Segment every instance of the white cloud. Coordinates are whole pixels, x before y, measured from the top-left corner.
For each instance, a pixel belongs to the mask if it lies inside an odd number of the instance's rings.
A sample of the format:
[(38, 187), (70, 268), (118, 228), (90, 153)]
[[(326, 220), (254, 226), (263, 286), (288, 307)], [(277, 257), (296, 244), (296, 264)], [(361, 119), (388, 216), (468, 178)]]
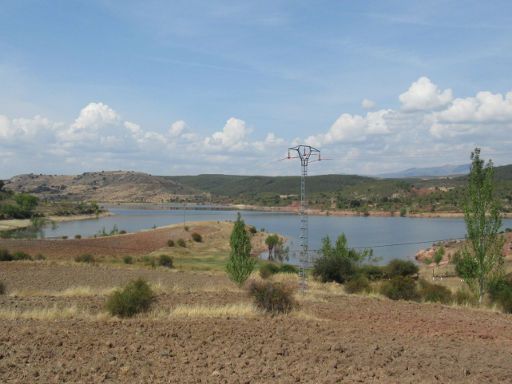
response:
[(374, 112), (368, 112), (366, 116), (354, 115), (344, 113), (337, 119), (326, 133), (311, 136), (306, 139), (307, 143), (314, 146), (320, 146), (343, 142), (356, 142), (364, 140), (369, 136), (388, 134), (390, 131), (385, 119), (390, 110), (381, 110)]
[(181, 136), (186, 127), (186, 125), (185, 121), (181, 120), (180, 120), (171, 124), (171, 125), (169, 129), (169, 133), (171, 136), (172, 137), (176, 137)]
[(369, 99), (366, 98), (362, 100), (361, 105), (364, 109), (374, 109), (376, 107), (376, 103), (373, 101)]
[(246, 140), (248, 135), (251, 131), (246, 125), (245, 121), (232, 117), (227, 120), (227, 121), (222, 131), (215, 132), (211, 137), (207, 137), (204, 141), (205, 146), (209, 148), (213, 148), (231, 150), (238, 150), (244, 148), (248, 144)]
[(426, 77), (420, 77), (418, 80), (412, 83), (408, 90), (400, 95), (399, 99), (402, 104), (402, 109), (405, 111), (421, 111), (438, 109), (445, 106), (451, 102), (453, 98), (451, 89), (448, 89), (441, 91), (436, 84), (432, 83), (430, 79)]
[(86, 141), (97, 140), (101, 134), (98, 132), (111, 125), (118, 125), (120, 122), (120, 116), (112, 109), (107, 105), (100, 102), (98, 103), (92, 102), (83, 108), (73, 124), (67, 129), (59, 133), (61, 139), (65, 141)]

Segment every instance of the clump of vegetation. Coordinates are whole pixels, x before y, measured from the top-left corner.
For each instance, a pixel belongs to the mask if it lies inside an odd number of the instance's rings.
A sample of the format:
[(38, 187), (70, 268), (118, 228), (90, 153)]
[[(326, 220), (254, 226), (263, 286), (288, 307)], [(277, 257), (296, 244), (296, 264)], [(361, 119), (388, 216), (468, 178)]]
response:
[(265, 242), (268, 248), (268, 260), (271, 261), (273, 260), (273, 252), (274, 248), (279, 242), (279, 236), (276, 234), (271, 234), (266, 237)]
[(81, 254), (83, 255), (79, 255), (74, 258), (75, 262), (90, 263), (94, 263), (95, 261), (95, 259), (93, 255), (89, 254)]
[[(189, 230), (189, 226), (184, 226), (184, 230), (188, 232)], [(155, 227), (156, 229), (156, 226)]]
[(335, 245), (333, 246), (328, 236), (322, 239), (321, 257), (316, 259), (313, 268), (313, 275), (318, 278), (323, 282), (329, 282), (333, 281), (339, 283), (343, 283), (353, 277), (357, 274), (357, 269), (361, 266), (363, 261), (372, 259), (373, 254), (371, 249), (367, 249), (360, 251), (355, 250), (348, 247), (345, 235), (341, 234), (337, 239)]
[(454, 260), (457, 274), (465, 280), (471, 290), (477, 294), (481, 305), (484, 296), (489, 290), (493, 281), (499, 280), (505, 272), (502, 250), (504, 238), (498, 235), (501, 226), (502, 218), (499, 201), (494, 194), (494, 170), (492, 160), (484, 166), (484, 160), (480, 160), (480, 148), (475, 148), (471, 155), (472, 163), (468, 180), (464, 205), (464, 217), (466, 225), (468, 240), (460, 255)]
[(8, 250), (4, 249), (0, 249), (0, 261), (9, 261), (28, 260), (32, 260), (32, 257), (26, 253), (21, 251), (17, 251), (17, 252), (11, 254)]
[(420, 297), (418, 293), (415, 280), (410, 277), (397, 275), (390, 280), (383, 283), (380, 290), (380, 293), (389, 298), (393, 300), (405, 300), (418, 301)]
[(80, 239), (83, 237), (79, 234), (77, 234), (73, 237), (76, 239)]
[(429, 282), (423, 279), (419, 281), (419, 293), (424, 301), (433, 302), (438, 302), (444, 304), (450, 304), (453, 300), (453, 296), (450, 290), (446, 287), (441, 285), (429, 283)]
[(379, 280), (385, 278), (387, 275), (385, 269), (386, 268), (381, 266), (370, 264), (365, 264), (367, 265), (363, 265), (358, 268), (358, 274), (365, 276), (368, 280), (373, 281)]
[(120, 231), (115, 223), (110, 231), (106, 231), (105, 227), (101, 227), (103, 228), (96, 234), (96, 236), (103, 237), (112, 236), (122, 234), (126, 234), (126, 231), (122, 230)]
[(0, 281), (0, 295), (1, 295), (5, 294), (6, 290), (5, 285), (4, 283)]
[(260, 266), (259, 273), (261, 278), (265, 279), (279, 272), (280, 269), (279, 266), (273, 263), (264, 263), (264, 264)]
[(42, 254), (40, 253), (36, 255), (34, 259), (39, 261), (46, 260), (46, 257)]
[(248, 287), (249, 294), (253, 297), (258, 308), (260, 308), (269, 313), (288, 313), (298, 306), (294, 298), (295, 288), (288, 284), (266, 281), (251, 281)]
[(147, 282), (141, 279), (138, 279), (127, 284), (123, 289), (115, 291), (108, 299), (106, 304), (106, 308), (109, 313), (114, 316), (125, 317), (131, 317), (138, 313), (145, 312), (149, 310), (155, 298), (153, 291)]
[(24, 252), (20, 251), (18, 251), (13, 254), (13, 256), (12, 254), (13, 260), (32, 260), (32, 257), (28, 254)]
[(133, 264), (133, 257), (128, 255), (123, 257), (123, 262), (126, 264)]
[(512, 313), (512, 281), (508, 281), (505, 279), (501, 279), (490, 285), (489, 292), (492, 301), (498, 304), (502, 308), (503, 312), (508, 313)]
[(197, 233), (198, 232), (193, 232), (191, 235), (193, 241), (198, 242), (202, 242), (202, 238), (201, 234)]
[(253, 271), (257, 261), (250, 255), (251, 249), (251, 245), (249, 236), (245, 229), (245, 224), (239, 212), (230, 237), (230, 247), (231, 249), (229, 258), (226, 267), (226, 272), (231, 280), (241, 287)]
[(145, 255), (140, 259), (143, 264), (150, 267), (155, 268), (156, 266), (156, 262), (155, 258), (147, 255)]
[(419, 269), (417, 265), (413, 262), (408, 260), (392, 259), (388, 264), (385, 269), (388, 276), (392, 278), (399, 276), (403, 277), (415, 275), (418, 273)]
[(363, 275), (356, 275), (356, 276), (349, 280), (344, 284), (344, 288), (347, 293), (351, 294), (364, 292), (368, 292), (370, 289), (370, 284), (368, 279)]
[(173, 258), (167, 255), (163, 254), (158, 257), (158, 265), (169, 268), (173, 268)]
[(454, 297), (454, 301), (459, 305), (472, 306), (476, 306), (478, 303), (478, 299), (474, 293), (467, 289), (460, 289), (455, 292)]
[(175, 244), (174, 240), (170, 239), (167, 241), (167, 246), (170, 247), (174, 247), (175, 245)]
[(256, 227), (252, 226), (249, 226), (248, 229), (249, 233), (253, 234), (253, 235), (257, 233), (257, 231)]
[(293, 265), (287, 264), (282, 264), (279, 269), (279, 273), (285, 273), (298, 274), (299, 272), (298, 268)]
[(66, 235), (62, 236), (61, 238), (64, 240), (68, 239), (68, 236)]
[(182, 247), (186, 247), (186, 243), (185, 240), (180, 238), (181, 239), (178, 239), (176, 243), (177, 243), (178, 246)]
[(3, 203), (0, 207), (0, 218), (9, 219), (27, 219), (36, 216), (35, 210), (38, 204), (38, 199), (34, 196), (24, 193), (19, 193), (17, 194), (12, 194), (8, 199), (14, 202), (10, 203)]

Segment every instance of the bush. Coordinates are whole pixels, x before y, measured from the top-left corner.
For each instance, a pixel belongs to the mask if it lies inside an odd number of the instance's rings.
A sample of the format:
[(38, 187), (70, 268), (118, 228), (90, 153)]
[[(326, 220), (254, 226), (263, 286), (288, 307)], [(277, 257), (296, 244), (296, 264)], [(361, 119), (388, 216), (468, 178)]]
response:
[(154, 299), (154, 295), (148, 283), (141, 279), (139, 279), (129, 283), (121, 290), (117, 290), (107, 299), (106, 308), (109, 313), (114, 316), (125, 317), (131, 317), (140, 312), (145, 312), (149, 310)]
[(254, 234), (258, 233), (257, 232), (257, 231), (256, 227), (252, 226), (249, 226), (248, 229), (249, 233)]
[(13, 259), (13, 258), (9, 251), (5, 249), (0, 249), (0, 261), (12, 261)]
[(161, 266), (169, 268), (173, 268), (173, 258), (167, 255), (163, 255), (165, 254), (158, 256), (158, 264)]
[(189, 230), (189, 226), (184, 226), (184, 230), (188, 232)]
[(61, 238), (64, 240), (68, 239), (68, 236), (66, 235), (62, 236)]
[(417, 291), (416, 282), (411, 277), (405, 276), (395, 276), (390, 280), (383, 283), (380, 290), (380, 293), (389, 298), (393, 300), (412, 300), (416, 301), (419, 300), (419, 295)]
[(80, 239), (83, 237), (79, 234), (77, 234), (73, 237), (76, 239)]
[(167, 241), (167, 246), (170, 247), (174, 247), (175, 245), (175, 244), (174, 240), (170, 239)]
[(122, 230), (118, 232), (120, 233), (118, 234), (122, 235), (127, 233), (127, 231), (126, 230)]
[(132, 256), (131, 256), (128, 255), (123, 257), (123, 262), (126, 264), (133, 264), (133, 260)]
[(454, 295), (454, 300), (458, 305), (462, 305), (475, 306), (478, 304), (478, 299), (475, 295), (475, 294), (470, 291), (466, 289), (459, 289)]
[(368, 280), (365, 276), (361, 275), (358, 275), (347, 281), (344, 285), (345, 291), (350, 294), (359, 293), (363, 292), (364, 291), (368, 292), (370, 289), (370, 284)]
[(266, 263), (262, 265), (261, 264), (259, 271), (260, 276), (264, 279), (268, 278), (274, 274), (278, 273), (280, 270), (279, 266), (273, 263)]
[(453, 301), (453, 297), (451, 291), (446, 287), (441, 285), (429, 283), (428, 281), (422, 279), (419, 283), (419, 293), (423, 300), (430, 302), (438, 302), (444, 304), (448, 304)]
[(2, 282), (0, 282), (0, 295), (1, 295), (5, 294), (6, 288), (5, 289), (5, 284)]
[(141, 262), (145, 264), (143, 265), (149, 266), (153, 268), (157, 267), (156, 266), (156, 262), (154, 257), (151, 257), (146, 255), (141, 258)]
[(184, 240), (180, 238), (180, 239), (177, 240), (177, 245), (181, 247), (186, 247), (186, 243), (185, 240)]
[(373, 281), (379, 280), (385, 278), (386, 276), (386, 272), (383, 267), (375, 265), (362, 265), (358, 270), (358, 274), (365, 276), (368, 280)]
[(299, 272), (298, 268), (293, 265), (287, 264), (282, 264), (279, 269), (279, 273), (287, 273), (298, 274)]
[(75, 262), (92, 263), (96, 262), (95, 261), (95, 259), (92, 255), (88, 254), (85, 254), (77, 256), (74, 258)]
[(258, 308), (270, 313), (287, 313), (293, 310), (297, 305), (293, 297), (295, 289), (290, 285), (267, 281), (251, 281), (248, 286), (249, 294), (253, 297)]
[(315, 260), (313, 271), (313, 275), (318, 278), (323, 282), (330, 282), (334, 281), (338, 283), (343, 283), (355, 275), (356, 270), (353, 262), (346, 257), (340, 256), (323, 256)]
[(499, 304), (502, 308), (504, 313), (512, 313), (512, 282), (503, 279), (496, 282), (490, 286), (489, 293), (492, 301)]
[(407, 260), (394, 259), (389, 262), (385, 268), (386, 272), (390, 278), (400, 276), (404, 277), (414, 275), (418, 273), (419, 269), (417, 265), (414, 262)]
[(16, 252), (12, 255), (12, 259), (15, 260), (32, 260), (32, 257), (28, 254), (24, 252), (20, 251), (17, 252)]
[(191, 234), (192, 239), (194, 240), (192, 241), (198, 242), (202, 242), (202, 237), (199, 233), (195, 232)]

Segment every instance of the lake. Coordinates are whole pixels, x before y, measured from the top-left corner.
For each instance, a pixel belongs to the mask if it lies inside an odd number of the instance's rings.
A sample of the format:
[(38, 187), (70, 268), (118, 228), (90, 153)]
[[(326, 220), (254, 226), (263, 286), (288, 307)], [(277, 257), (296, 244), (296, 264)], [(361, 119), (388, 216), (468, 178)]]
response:
[[(309, 246), (311, 250), (320, 249), (321, 239), (327, 235), (334, 241), (339, 234), (344, 233), (347, 237), (349, 246), (359, 248), (366, 247), (374, 249), (374, 255), (381, 258), (382, 264), (393, 258), (412, 259), (418, 250), (429, 247), (433, 241), (439, 240), (464, 238), (466, 232), (463, 219), (388, 217), (365, 217), (309, 216)], [(47, 226), (40, 232), (39, 237), (58, 237), (67, 236), (71, 238), (79, 233), (82, 237), (93, 236), (104, 228), (108, 233), (115, 225), (120, 230), (131, 232), (172, 224), (196, 221), (217, 221), (236, 220), (238, 211), (200, 210), (172, 210), (164, 209), (154, 210), (110, 208), (111, 216), (94, 219), (59, 223), (57, 227)], [(260, 212), (254, 211), (240, 211), (246, 223), (254, 226), (259, 230), (263, 228), (267, 231), (282, 234), (289, 239), (290, 250), (299, 249), (299, 216), (291, 213)], [(503, 220), (503, 227), (512, 227), (512, 219)]]

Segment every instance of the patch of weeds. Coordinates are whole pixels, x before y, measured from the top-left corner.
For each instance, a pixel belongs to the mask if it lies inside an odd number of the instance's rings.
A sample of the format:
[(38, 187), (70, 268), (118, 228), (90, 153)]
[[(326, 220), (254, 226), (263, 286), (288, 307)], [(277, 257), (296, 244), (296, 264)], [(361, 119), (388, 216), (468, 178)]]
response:
[(123, 262), (126, 264), (133, 264), (133, 257), (128, 255), (123, 257)]
[(269, 313), (289, 313), (298, 306), (294, 298), (295, 289), (292, 285), (281, 283), (266, 281), (251, 281), (248, 285), (248, 292), (253, 297), (257, 307)]
[(390, 280), (383, 283), (380, 290), (380, 293), (389, 298), (393, 300), (405, 300), (418, 301), (420, 297), (417, 290), (416, 283), (411, 277), (405, 276), (395, 276)]
[(94, 263), (95, 261), (95, 257), (90, 254), (83, 254), (78, 256), (77, 256), (74, 258), (75, 262), (90, 263)]
[(140, 259), (143, 264), (150, 267), (154, 268), (156, 267), (156, 263), (155, 258), (147, 255), (145, 256), (144, 256)]
[(406, 260), (394, 259), (389, 262), (385, 268), (386, 271), (389, 277), (393, 277), (400, 276), (404, 277), (407, 276), (411, 276), (417, 274), (419, 270), (418, 266), (412, 261)]
[(194, 231), (191, 235), (193, 241), (198, 242), (202, 242), (202, 237), (199, 233), (195, 232)]
[(4, 283), (0, 281), (0, 295), (1, 295), (5, 294), (6, 290), (5, 285)]
[(158, 257), (158, 265), (169, 268), (173, 268), (173, 258), (167, 255), (163, 254)]
[(151, 288), (147, 282), (142, 279), (138, 279), (127, 284), (123, 289), (115, 291), (108, 299), (106, 303), (106, 308), (109, 313), (114, 316), (125, 317), (131, 317), (137, 314), (137, 313), (146, 312), (150, 309), (155, 297)]
[(450, 304), (453, 300), (453, 296), (451, 292), (447, 287), (440, 285), (431, 283), (423, 279), (419, 281), (419, 293), (424, 301), (433, 302), (438, 302), (444, 304)]
[(175, 245), (175, 244), (174, 240), (170, 239), (167, 241), (167, 246), (170, 247), (174, 247)]
[(454, 301), (459, 305), (476, 306), (478, 303), (478, 299), (474, 293), (470, 291), (466, 288), (462, 288), (462, 289), (457, 290), (454, 295)]
[(186, 247), (186, 243), (184, 239), (181, 238), (176, 241), (178, 242), (176, 242), (178, 246), (182, 247)]
[(261, 278), (266, 279), (279, 272), (280, 269), (279, 266), (273, 263), (266, 263), (262, 265), (261, 265), (259, 269), (259, 273)]
[(347, 281), (344, 285), (345, 291), (350, 294), (365, 292), (369, 292), (370, 290), (370, 285), (369, 281), (365, 276), (361, 275), (358, 275)]

